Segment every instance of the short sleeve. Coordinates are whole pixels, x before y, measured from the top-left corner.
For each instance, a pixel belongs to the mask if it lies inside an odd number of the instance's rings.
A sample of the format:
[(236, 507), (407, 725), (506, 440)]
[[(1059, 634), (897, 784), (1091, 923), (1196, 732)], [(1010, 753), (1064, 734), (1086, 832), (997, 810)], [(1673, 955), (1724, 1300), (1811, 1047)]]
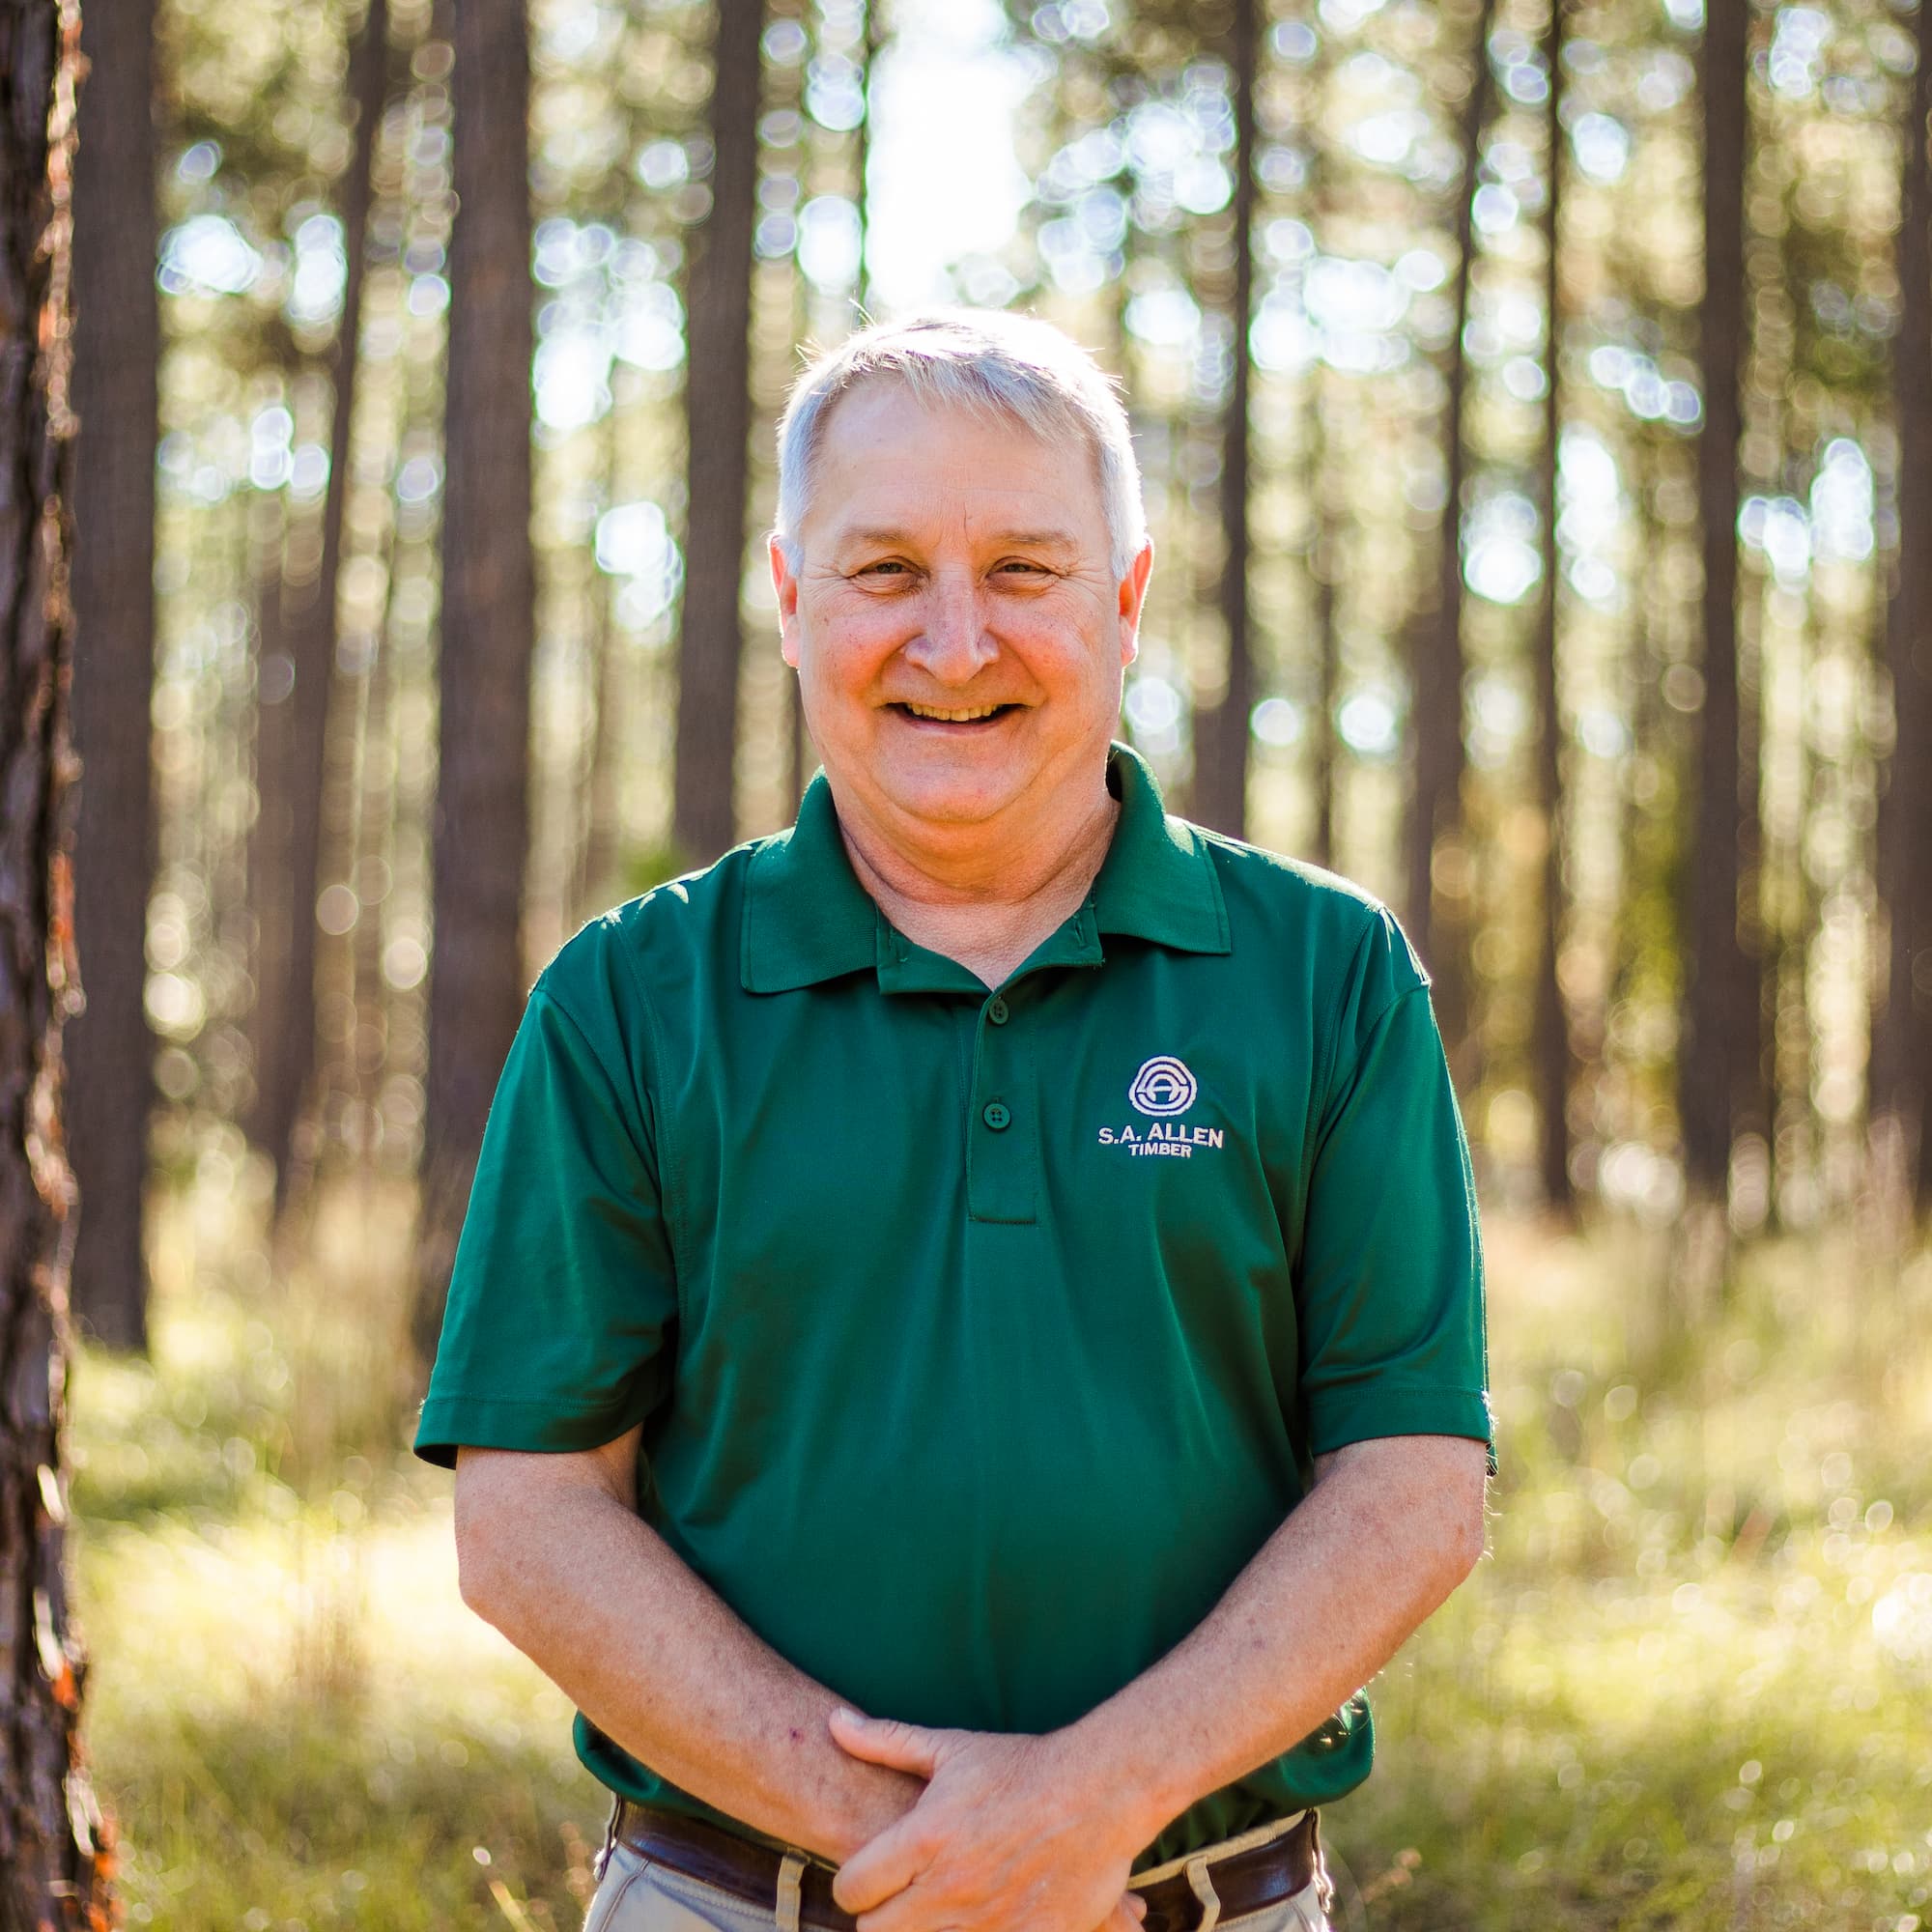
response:
[(668, 1389), (668, 1337), (676, 1310), (675, 1277), (639, 1065), (627, 1054), (624, 1025), (610, 1013), (591, 1010), (582, 1022), (542, 979), (533, 989), (496, 1091), (455, 1260), (439, 1347), (413, 1446), (418, 1457), (453, 1468), (458, 1444), (559, 1453), (596, 1448), (647, 1418)]
[(1355, 1440), (1409, 1434), (1456, 1435), (1489, 1443), (1494, 1473), (1480, 1226), (1468, 1147), (1423, 972), (1393, 919), (1381, 910), (1356, 956), (1334, 1024), (1326, 1095), (1317, 1123), (1296, 1281), (1301, 1389), (1312, 1454), (1324, 1454)]

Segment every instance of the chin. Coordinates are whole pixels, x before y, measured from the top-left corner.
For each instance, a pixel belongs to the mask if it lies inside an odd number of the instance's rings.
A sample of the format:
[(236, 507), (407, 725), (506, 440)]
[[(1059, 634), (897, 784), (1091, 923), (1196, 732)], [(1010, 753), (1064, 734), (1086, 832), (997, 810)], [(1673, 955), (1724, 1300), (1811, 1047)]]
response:
[(1009, 804), (1024, 786), (1015, 774), (1003, 770), (978, 773), (951, 768), (937, 760), (931, 768), (896, 767), (884, 775), (884, 788), (901, 810), (931, 820), (969, 823), (990, 818)]

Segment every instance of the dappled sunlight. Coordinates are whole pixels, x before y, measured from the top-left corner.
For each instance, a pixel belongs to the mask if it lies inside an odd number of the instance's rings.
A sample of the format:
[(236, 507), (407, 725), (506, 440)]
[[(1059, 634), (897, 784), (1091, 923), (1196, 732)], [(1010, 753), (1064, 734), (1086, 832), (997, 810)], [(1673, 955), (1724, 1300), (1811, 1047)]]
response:
[[(219, 1290), (156, 1305), (156, 1370), (86, 1352), (75, 1378), (76, 1606), (92, 1656), (85, 1728), (100, 1790), (121, 1825), (129, 1922), (238, 1928), (333, 1923), (424, 1928), (484, 1922), (493, 1880), (526, 1906), (534, 1925), (575, 1926), (602, 1823), (600, 1795), (569, 1747), (569, 1704), (506, 1640), (466, 1609), (458, 1595), (448, 1480), (405, 1455), (405, 1416), (391, 1409), (380, 1461), (353, 1452), (301, 1461), (294, 1441), (364, 1440), (368, 1393), (327, 1369), (344, 1355), (343, 1307), (329, 1294), (283, 1302), (274, 1329)], [(312, 1389), (311, 1411), (294, 1431), (281, 1393), (300, 1383)], [(313, 1297), (330, 1302), (333, 1321), (301, 1306)]]
[[(1124, 406), (1156, 561), (1112, 732), (1146, 756), (1178, 815), (1343, 874), (1387, 903), (1423, 964), (1485, 1213), (1497, 1465), (1487, 1558), (1374, 1685), (1380, 1765), (1325, 1818), (1348, 1932), (1932, 1932), (1932, 1067), (1927, 665), (1932, 443), (1932, 173), (1921, 167), (1932, 0), (820, 0), (743, 11), (715, 0), (533, 0), (527, 11), (425, 0), (87, 0), (91, 99), (136, 75), (49, 207), (132, 280), (48, 309), (42, 341), (74, 353), (73, 515), (45, 522), (77, 611), (51, 683), (71, 690), (84, 812), (51, 788), (19, 847), (45, 864), (48, 980), (71, 1000), (24, 1150), (51, 1206), (66, 1144), (79, 1200), (39, 1279), (132, 1355), (78, 1347), (65, 1439), (20, 1505), (71, 1503), (73, 1614), (88, 1656), (80, 1716), (128, 1923), (206, 1932), (580, 1927), (609, 1795), (573, 1755), (568, 1700), (460, 1600), (449, 1476), (410, 1453), (489, 1094), (528, 988), (582, 923), (793, 818), (829, 723), (775, 646), (776, 431), (802, 360), (859, 322), (952, 301), (1038, 314), (1091, 349)], [(652, 1170), (676, 1237), (681, 1163), (640, 1046)], [(88, 170), (118, 125), (153, 134), (137, 164)], [(88, 401), (89, 355), (156, 385)], [(44, 1612), (30, 1623), (57, 1703), (68, 1694)], [(126, 821), (92, 818), (130, 773)]]
[[(1919, 1596), (1932, 1603), (1932, 1521), (1921, 1475), (1932, 1434), (1923, 1393), (1932, 1353), (1932, 1259), (1887, 1270), (1846, 1236), (1763, 1245), (1742, 1264), (1715, 1305), (1692, 1312), (1674, 1303), (1676, 1243), (1634, 1228), (1553, 1242), (1528, 1223), (1494, 1221), (1491, 1229), (1492, 1366), (1501, 1436), (1491, 1557), (1378, 1681), (1375, 1701), (1386, 1756), (1368, 1785), (1333, 1809), (1333, 1834), (1382, 1925), (1564, 1925), (1918, 1926), (1932, 1887), (1932, 1657), (1917, 1648)], [(1401, 1908), (1412, 1883), (1431, 1910), (1409, 1922)]]
[[(1693, 1308), (1685, 1303), (1678, 1236), (1630, 1218), (1564, 1238), (1530, 1221), (1491, 1216), (1492, 1364), (1500, 1437), (1490, 1556), (1373, 1687), (1383, 1759), (1367, 1786), (1331, 1809), (1325, 1835), (1372, 1927), (1617, 1928), (1709, 1919), (1739, 1927), (1905, 1927), (1932, 1911), (1932, 1522), (1921, 1474), (1932, 1440), (1932, 1255), (1890, 1264), (1847, 1234), (1760, 1244)], [(194, 1230), (203, 1286), (163, 1268), (153, 1368), (85, 1352), (74, 1393), (79, 1610), (93, 1656), (85, 1720), (97, 1776), (123, 1833), (130, 1921), (205, 1929), (512, 1923), (492, 1884), (537, 1926), (574, 1932), (606, 1799), (571, 1752), (568, 1701), (459, 1599), (447, 1477), (409, 1456), (410, 1400), (382, 1408), (384, 1275), (409, 1201), (351, 1182), (322, 1190), (303, 1264), (283, 1283), (252, 1254), (253, 1219), (186, 1197), (160, 1204), (161, 1247)]]

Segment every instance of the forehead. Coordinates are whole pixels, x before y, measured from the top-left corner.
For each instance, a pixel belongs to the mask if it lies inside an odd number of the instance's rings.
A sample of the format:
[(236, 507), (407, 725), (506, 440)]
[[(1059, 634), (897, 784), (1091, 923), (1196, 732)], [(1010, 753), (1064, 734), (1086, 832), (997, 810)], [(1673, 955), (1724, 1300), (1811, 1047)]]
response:
[(1051, 510), (1053, 522), (1075, 535), (1104, 543), (1104, 513), (1095, 454), (1083, 436), (1043, 436), (1011, 417), (922, 396), (901, 381), (874, 376), (839, 397), (827, 413), (812, 463), (811, 485), (803, 524), (828, 533), (888, 514), (900, 519), (918, 511), (977, 519), (1028, 511), (1034, 520)]

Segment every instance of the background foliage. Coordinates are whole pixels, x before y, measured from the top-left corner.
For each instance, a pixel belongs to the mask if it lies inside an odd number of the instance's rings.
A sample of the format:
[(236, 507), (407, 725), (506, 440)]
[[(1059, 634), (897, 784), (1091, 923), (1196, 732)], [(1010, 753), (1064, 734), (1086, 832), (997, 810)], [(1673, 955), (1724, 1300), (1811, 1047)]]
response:
[[(118, 1817), (129, 1920), (196, 1927), (574, 1925), (603, 1818), (554, 1692), (456, 1601), (445, 1484), (406, 1453), (478, 1111), (431, 1080), (431, 1034), (487, 1043), (554, 949), (596, 909), (788, 820), (813, 766), (763, 576), (774, 425), (803, 346), (936, 300), (1026, 307), (1065, 324), (1121, 378), (1145, 471), (1157, 567), (1120, 728), (1157, 767), (1175, 809), (1344, 871), (1390, 898), (1428, 956), (1490, 1212), (1502, 1468), (1492, 1559), (1382, 1681), (1383, 1768), (1331, 1817), (1350, 1925), (1916, 1927), (1931, 1918), (1932, 1263), (1921, 1242), (1932, 1060), (1932, 511), (1916, 450), (1932, 435), (1932, 281), (1922, 7), (1904, 1), (1525, 0), (742, 1), (757, 20), (691, 0), (531, 0), (527, 117), (526, 264), (498, 246), (481, 270), (529, 282), (529, 500), (481, 492), (445, 524), (446, 464), (479, 426), (443, 409), (472, 353), (451, 293), (488, 189), (455, 190), (462, 46), (447, 0), (159, 0), (116, 14), (154, 52), (154, 166), (80, 177), (76, 204), (157, 287), (155, 439), (124, 412), (84, 421), (82, 462), (152, 476), (152, 675), (90, 673), (87, 578), (147, 571), (146, 552), (81, 522), (80, 750), (119, 712), (151, 746), (119, 827), (82, 828), (77, 870), (112, 883), (81, 964), (128, 944), (142, 1046), (107, 1053), (111, 981), (69, 1032), (87, 1116), (74, 1296), (98, 1340), (76, 1371), (74, 1446), (96, 1778)], [(519, 970), (475, 981), (451, 849), (519, 908)], [(526, 543), (534, 588), (441, 625), (445, 582)], [(530, 704), (509, 741), (439, 726), (509, 680)], [(448, 800), (497, 795), (525, 747), (527, 809), (451, 820)], [(427, 1145), (458, 1177), (423, 1189)]]

